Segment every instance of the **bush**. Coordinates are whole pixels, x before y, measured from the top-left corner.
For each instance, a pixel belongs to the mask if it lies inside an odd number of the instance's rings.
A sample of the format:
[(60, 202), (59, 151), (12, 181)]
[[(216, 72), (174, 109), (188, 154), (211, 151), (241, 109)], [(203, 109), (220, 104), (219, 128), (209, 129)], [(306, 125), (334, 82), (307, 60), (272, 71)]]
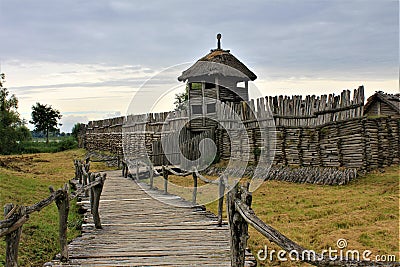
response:
[(59, 152), (67, 150), (74, 149), (78, 147), (77, 141), (75, 141), (73, 137), (65, 137), (59, 140), (50, 142), (47, 145), (45, 142), (29, 141), (21, 142), (18, 146), (18, 153), (52, 153)]
[(77, 148), (78, 146), (78, 144), (76, 140), (72, 137), (66, 137), (68, 138), (63, 138), (61, 142), (58, 143), (58, 145), (59, 151), (63, 151)]

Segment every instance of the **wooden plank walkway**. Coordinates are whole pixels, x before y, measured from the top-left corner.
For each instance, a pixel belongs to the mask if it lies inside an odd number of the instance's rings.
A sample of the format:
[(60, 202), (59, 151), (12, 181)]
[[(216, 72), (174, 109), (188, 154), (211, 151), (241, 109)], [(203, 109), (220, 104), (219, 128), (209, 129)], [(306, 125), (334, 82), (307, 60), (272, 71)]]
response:
[[(227, 225), (221, 227), (217, 226), (216, 216), (199, 208), (184, 200), (174, 195), (163, 195), (161, 191), (151, 190), (144, 184), (139, 184), (129, 179), (123, 178), (120, 171), (109, 171), (101, 197), (100, 206), (100, 215), (103, 229), (99, 230), (95, 229), (92, 218), (88, 217), (87, 223), (83, 225), (83, 235), (69, 244), (70, 258), (70, 266), (230, 266), (229, 249), (229, 229)], [(163, 203), (156, 199), (151, 196), (162, 198)], [(165, 203), (176, 205), (171, 206)]]

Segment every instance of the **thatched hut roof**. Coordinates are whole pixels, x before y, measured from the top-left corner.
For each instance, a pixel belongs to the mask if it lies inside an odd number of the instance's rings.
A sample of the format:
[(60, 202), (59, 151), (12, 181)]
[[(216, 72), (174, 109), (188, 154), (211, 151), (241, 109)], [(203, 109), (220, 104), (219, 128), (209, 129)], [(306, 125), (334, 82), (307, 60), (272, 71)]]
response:
[(395, 111), (399, 113), (400, 113), (400, 94), (388, 94), (381, 91), (377, 91), (374, 95), (370, 96), (367, 100), (367, 102), (364, 107), (365, 114), (375, 101), (379, 100), (384, 103), (385, 103), (389, 106)]
[(196, 63), (186, 70), (182, 72), (182, 75), (178, 77), (178, 81), (185, 81), (189, 78), (193, 77), (206, 76), (221, 75), (227, 77), (237, 77), (242, 79), (243, 81), (248, 80), (254, 81), (258, 77), (250, 70), (240, 61), (236, 57), (231, 54), (229, 50), (225, 50), (218, 48), (220, 49), (215, 49), (205, 56), (197, 61)]

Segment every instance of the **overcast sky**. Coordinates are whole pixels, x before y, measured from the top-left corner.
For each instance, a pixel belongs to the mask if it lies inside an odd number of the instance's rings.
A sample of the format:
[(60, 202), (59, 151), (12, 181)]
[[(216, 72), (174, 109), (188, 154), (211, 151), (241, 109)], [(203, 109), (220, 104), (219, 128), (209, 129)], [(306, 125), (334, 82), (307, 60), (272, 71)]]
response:
[[(17, 96), (20, 102), (19, 111), (25, 119), (30, 119), (31, 106), (37, 102), (52, 105), (63, 113), (63, 131), (69, 132), (75, 122), (103, 118), (126, 113), (133, 96), (146, 80), (154, 76), (159, 86), (144, 88), (148, 91), (162, 93), (174, 88), (159, 109), (169, 109), (172, 105), (174, 92), (182, 90), (176, 78), (185, 69), (216, 46), (216, 33), (222, 33), (222, 48), (228, 49), (258, 76), (254, 84), (263, 95), (292, 94), (338, 94), (344, 89), (352, 89), (365, 85), (367, 96), (378, 90), (394, 93), (399, 92), (399, 2), (384, 0), (340, 0), (336, 1), (318, 0), (308, 0), (192, 1), (162, 0), (158, 1), (110, 0), (0, 0), (0, 56), (1, 72), (5, 72), (7, 80), (6, 87)], [(152, 102), (156, 100), (152, 94), (142, 94), (140, 102)], [(175, 65), (169, 72), (158, 72)]]

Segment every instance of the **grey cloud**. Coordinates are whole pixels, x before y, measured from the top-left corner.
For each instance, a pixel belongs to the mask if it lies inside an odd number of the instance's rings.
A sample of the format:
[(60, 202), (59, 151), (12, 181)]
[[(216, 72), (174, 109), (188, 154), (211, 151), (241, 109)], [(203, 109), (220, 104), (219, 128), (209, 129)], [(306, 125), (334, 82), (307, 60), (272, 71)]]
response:
[[(98, 82), (91, 82), (93, 83), (85, 82), (66, 83), (58, 84), (51, 84), (32, 86), (9, 87), (9, 89), (21, 99), (28, 99), (30, 94), (38, 94), (43, 93), (56, 92), (70, 88), (85, 88), (89, 90), (95, 90), (99, 88), (104, 88), (104, 92), (111, 92), (114, 96), (130, 94), (136, 92), (140, 92), (140, 94), (152, 94), (158, 91), (168, 89), (181, 84), (176, 79), (176, 74), (168, 73), (162, 73), (150, 79), (134, 78), (117, 79), (113, 80)], [(108, 96), (94, 96), (92, 97), (85, 97), (85, 99), (104, 99)], [(61, 100), (70, 101), (79, 100), (80, 98), (75, 98), (64, 98)], [(123, 88), (126, 87), (126, 90), (115, 90), (118, 88)]]
[(62, 125), (60, 128), (61, 132), (71, 132), (73, 127), (76, 123), (87, 123), (88, 121), (88, 117), (85, 115), (64, 115), (61, 120)]
[(134, 86), (138, 86), (142, 84), (146, 80), (142, 79), (122, 79), (118, 80), (98, 82), (91, 82), (93, 83), (87, 82), (68, 83), (58, 84), (52, 84), (32, 86), (10, 87), (8, 88), (17, 91), (19, 95), (29, 94), (35, 92), (49, 91), (47, 89), (52, 89), (56, 90), (66, 88), (75, 88), (79, 87), (86, 88), (112, 87)]
[(351, 72), (358, 78), (367, 73), (372, 78), (378, 78), (384, 75), (397, 78), (398, 70), (399, 23), (398, 19), (399, 5), (398, 1), (354, 1), (296, 1), (292, 0), (280, 1), (184, 1), (132, 1), (124, 0), (79, 2), (75, 1), (58, 1), (44, 0), (40, 2), (1, 0), (0, 25), (3, 25), (2, 34), (7, 37), (2, 42), (3, 59), (44, 60), (61, 62), (128, 64), (157, 67), (163, 67), (186, 61), (194, 61), (215, 47), (215, 35), (218, 31), (223, 33), (222, 48), (232, 49), (232, 53), (252, 68), (269, 68), (285, 72), (301, 72), (305, 75), (326, 70), (333, 75), (339, 75)]

